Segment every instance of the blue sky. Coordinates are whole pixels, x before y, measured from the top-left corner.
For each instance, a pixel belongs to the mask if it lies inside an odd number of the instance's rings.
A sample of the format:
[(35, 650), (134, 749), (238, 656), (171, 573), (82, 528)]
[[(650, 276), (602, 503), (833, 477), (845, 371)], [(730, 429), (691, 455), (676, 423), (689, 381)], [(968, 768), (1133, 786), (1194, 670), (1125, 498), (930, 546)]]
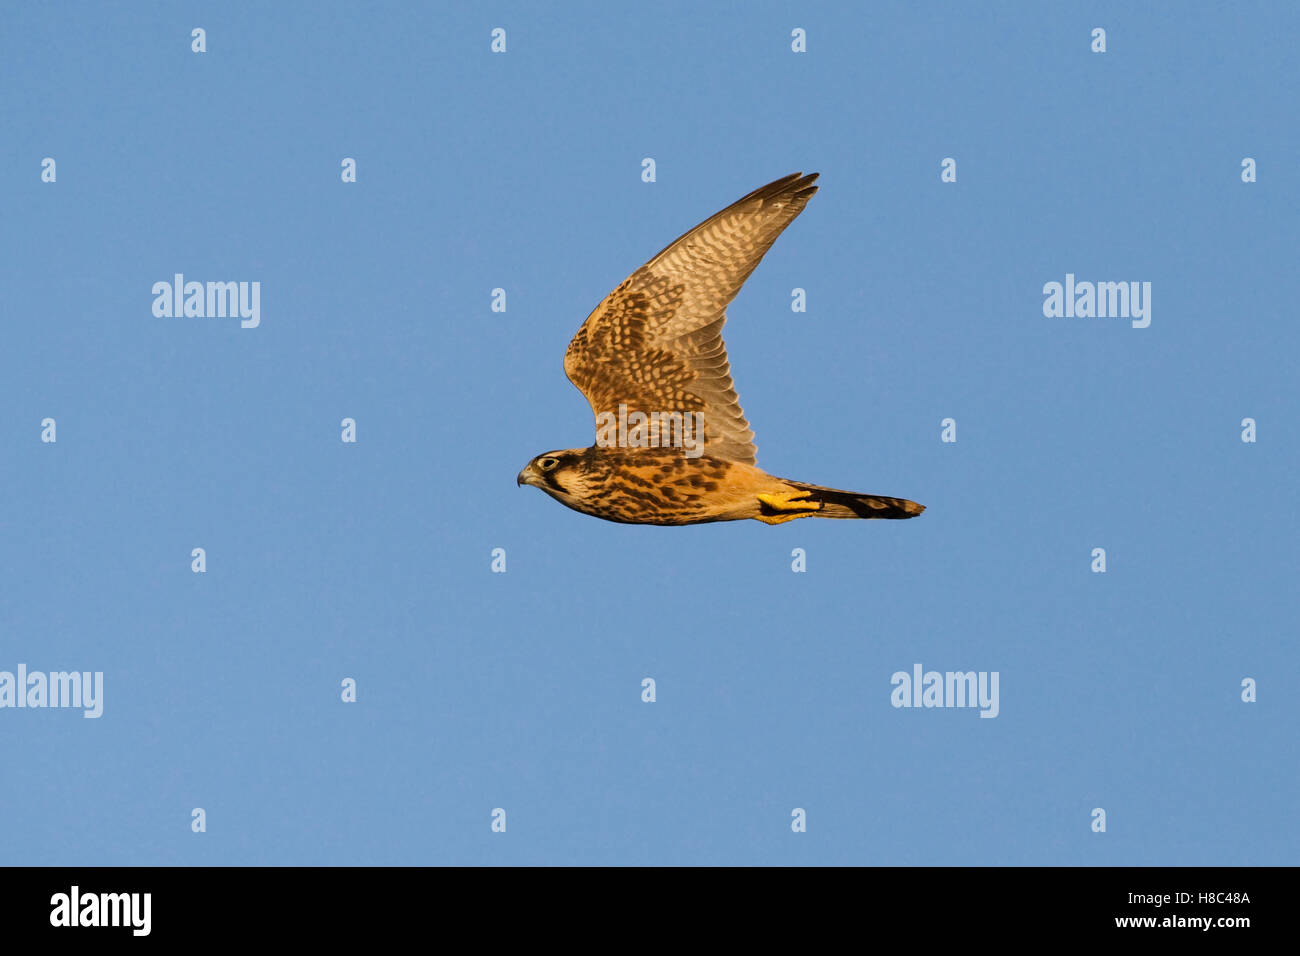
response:
[[(56, 709), (0, 709), (0, 861), (41, 864), (1296, 864), (1296, 428), (1297, 83), (1292, 5), (842, 4), (286, 4), (16, 5), (0, 30), (5, 349), (0, 354), (0, 669), (103, 671), (103, 717)], [(780, 476), (925, 502), (926, 515), (910, 522), (744, 522), (672, 529), (612, 525), (572, 513), (513, 479), (534, 454), (592, 442), (590, 409), (561, 372), (566, 342), (607, 291), (676, 236), (753, 188), (795, 170), (819, 171), (821, 188), (729, 309), (728, 353), (764, 468)], [(151, 287), (173, 277), (261, 282), (261, 323), (153, 316)], [(891, 707), (892, 673), (925, 669), (999, 672), (1001, 712)], [(1151, 282), (1152, 322), (1043, 316), (1044, 283), (1082, 280)], [(489, 52), (492, 28), (506, 29), (507, 53)], [(340, 182), (342, 158), (357, 159), (357, 183)], [(1090, 52), (1092, 28), (1107, 29), (1107, 52)], [(207, 53), (190, 52), (192, 28), (206, 29)], [(1242, 158), (1257, 160), (1258, 182), (1241, 182)], [(790, 311), (794, 287), (807, 289), (807, 313)], [(957, 160), (957, 182), (939, 181), (944, 157)], [(790, 51), (793, 28), (807, 30), (807, 53)], [(496, 547), (507, 549), (507, 574), (489, 570)], [(807, 810), (807, 833), (791, 832), (792, 809)], [(1242, 679), (1258, 681), (1258, 702), (1241, 701)], [(357, 702), (339, 700), (344, 677), (357, 680)], [(942, 419), (957, 421), (957, 442), (940, 441)]]

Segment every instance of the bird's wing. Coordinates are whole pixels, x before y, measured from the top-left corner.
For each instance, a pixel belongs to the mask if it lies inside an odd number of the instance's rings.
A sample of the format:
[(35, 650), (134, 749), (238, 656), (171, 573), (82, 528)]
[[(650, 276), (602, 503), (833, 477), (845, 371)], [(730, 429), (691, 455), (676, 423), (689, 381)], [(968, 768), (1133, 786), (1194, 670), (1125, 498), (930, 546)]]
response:
[(816, 174), (795, 173), (754, 191), (687, 232), (626, 279), (590, 315), (569, 344), (565, 358), (565, 374), (586, 397), (597, 417), (604, 411), (617, 415), (620, 403), (630, 412), (703, 412), (706, 455), (754, 465), (756, 453), (751, 430), (738, 401), (721, 332), (726, 319), (725, 310), (781, 232), (800, 213), (816, 190)]

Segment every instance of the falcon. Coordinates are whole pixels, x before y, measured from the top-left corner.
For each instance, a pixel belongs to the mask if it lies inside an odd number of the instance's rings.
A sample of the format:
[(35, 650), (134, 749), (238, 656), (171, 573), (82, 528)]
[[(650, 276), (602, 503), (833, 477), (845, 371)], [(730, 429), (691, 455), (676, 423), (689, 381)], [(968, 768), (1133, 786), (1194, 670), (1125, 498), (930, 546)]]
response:
[(517, 485), (532, 485), (577, 512), (619, 523), (681, 525), (752, 518), (773, 525), (804, 517), (905, 519), (919, 515), (925, 507), (907, 499), (855, 493), (777, 477), (757, 468), (753, 433), (740, 406), (721, 334), (728, 306), (781, 232), (796, 218), (817, 191), (817, 174), (794, 173), (755, 190), (684, 234), (623, 281), (592, 312), (568, 345), (564, 363), (567, 377), (585, 395), (596, 417), (597, 441), (590, 448), (549, 451), (532, 459), (517, 477)]

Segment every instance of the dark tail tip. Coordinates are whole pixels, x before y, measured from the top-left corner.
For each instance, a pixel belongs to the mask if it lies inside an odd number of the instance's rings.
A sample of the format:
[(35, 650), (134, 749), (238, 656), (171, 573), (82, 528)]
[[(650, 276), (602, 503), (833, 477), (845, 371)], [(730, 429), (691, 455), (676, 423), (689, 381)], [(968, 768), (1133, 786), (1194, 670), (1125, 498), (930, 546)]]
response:
[(918, 516), (926, 510), (926, 506), (910, 500), (884, 496), (861, 494), (799, 483), (790, 482), (807, 491), (811, 500), (821, 502), (823, 506), (818, 513), (819, 517), (836, 518), (889, 519), (906, 519)]

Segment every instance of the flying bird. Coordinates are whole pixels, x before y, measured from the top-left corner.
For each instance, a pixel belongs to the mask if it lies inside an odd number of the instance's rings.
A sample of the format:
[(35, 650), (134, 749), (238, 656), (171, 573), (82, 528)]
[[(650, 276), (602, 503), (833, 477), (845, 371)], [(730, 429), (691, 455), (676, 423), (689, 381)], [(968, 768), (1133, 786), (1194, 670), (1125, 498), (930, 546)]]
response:
[(911, 500), (849, 492), (772, 476), (757, 467), (753, 433), (739, 404), (722, 336), (726, 309), (781, 232), (797, 217), (817, 190), (817, 174), (793, 173), (752, 192), (684, 234), (623, 281), (590, 315), (568, 345), (564, 363), (567, 377), (585, 395), (596, 417), (597, 441), (589, 448), (551, 451), (533, 458), (517, 477), (517, 485), (533, 485), (573, 510), (614, 522), (663, 525), (680, 525), (751, 518), (773, 525), (804, 517), (901, 519), (918, 516), (925, 507)]

